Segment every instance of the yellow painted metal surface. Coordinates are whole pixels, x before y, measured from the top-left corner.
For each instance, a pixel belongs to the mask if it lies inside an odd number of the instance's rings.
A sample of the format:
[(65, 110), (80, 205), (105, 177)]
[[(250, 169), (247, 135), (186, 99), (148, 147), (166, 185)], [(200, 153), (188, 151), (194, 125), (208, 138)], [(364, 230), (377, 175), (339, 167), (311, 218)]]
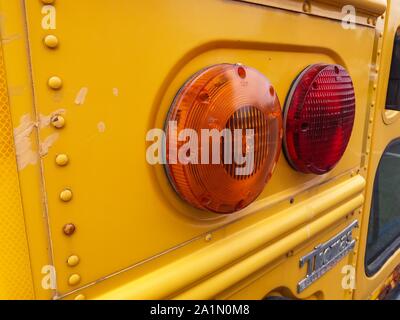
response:
[[(203, 0), (134, 1), (130, 0), (56, 0), (52, 6), (39, 1), (0, 1), (1, 31), (15, 141), (21, 199), (26, 227), (26, 237), (29, 248), (32, 294), (37, 298), (94, 299), (189, 298), (260, 299), (273, 292), (300, 299), (347, 299), (368, 297), (392, 270), (385, 271), (375, 279), (365, 279), (362, 268), (372, 180), (378, 156), (372, 155), (368, 134), (374, 135), (376, 153), (385, 148), (384, 140), (398, 134), (394, 125), (378, 138), (379, 127), (386, 128), (381, 114), (389, 68), (382, 63), (377, 84), (377, 71), (372, 68), (378, 61), (377, 53), (383, 44), (381, 58), (389, 65), (390, 44), (379, 36), (384, 22), (391, 31), (399, 17), (392, 8), (390, 18), (376, 20), (386, 9), (386, 0), (350, 1), (361, 13), (356, 29), (345, 30), (339, 19), (341, 2), (325, 1), (311, 2), (311, 12), (302, 13), (302, 1), (263, 1), (265, 5), (256, 5), (237, 1)], [(207, 66), (222, 62), (246, 64), (257, 69), (272, 81), (282, 105), (294, 79), (309, 64), (322, 62), (343, 64), (353, 79), (357, 103), (354, 130), (346, 153), (335, 169), (323, 176), (306, 175), (295, 172), (281, 155), (273, 177), (257, 200), (250, 207), (231, 215), (216, 215), (197, 210), (184, 203), (171, 188), (162, 166), (152, 166), (146, 162), (146, 132), (153, 128), (162, 128), (170, 105), (177, 91), (192, 74)], [(299, 259), (318, 245), (330, 239), (356, 219), (362, 226), (353, 232), (357, 249), (301, 294), (296, 291), (297, 283), (305, 277), (305, 268), (299, 268)], [(357, 267), (357, 291), (342, 288), (342, 268), (345, 264)], [(43, 286), (46, 266), (55, 266), (57, 278), (51, 288)], [(364, 198), (368, 202), (362, 212)]]
[(376, 56), (376, 67), (379, 67), (379, 74), (374, 80), (372, 105), (373, 115), (373, 123), (370, 127), (369, 136), (370, 136), (369, 147), (370, 151), (367, 181), (366, 198), (364, 209), (364, 221), (361, 231), (362, 236), (360, 239), (360, 254), (358, 258), (357, 281), (356, 299), (376, 298), (372, 294), (377, 288), (381, 287), (400, 263), (400, 251), (398, 250), (392, 256), (376, 274), (370, 278), (366, 276), (364, 265), (366, 242), (368, 230), (369, 213), (371, 209), (371, 204), (374, 181), (379, 162), (386, 147), (392, 140), (400, 136), (399, 126), (400, 114), (398, 111), (389, 111), (385, 110), (385, 105), (394, 41), (394, 36), (396, 31), (400, 25), (400, 0), (393, 0), (389, 2), (388, 13), (385, 21), (381, 21), (377, 35), (377, 42), (379, 52)]
[[(30, 271), (34, 297), (40, 299), (50, 299), (55, 293), (51, 290), (43, 290), (42, 283), (43, 278), (42, 269), (52, 264), (51, 257), (51, 244), (48, 232), (45, 205), (45, 194), (42, 187), (41, 169), (39, 165), (37, 133), (37, 128), (34, 124), (38, 122), (34, 105), (33, 89), (31, 77), (26, 26), (25, 11), (22, 1), (16, 1), (0, 0), (1, 24), (0, 29), (5, 71), (7, 78), (8, 93), (11, 118), (14, 129), (14, 141), (16, 152), (21, 199), (24, 216), (26, 236), (28, 244), (31, 270)], [(13, 270), (5, 276), (12, 278), (17, 275)], [(20, 259), (20, 263), (27, 267), (27, 263)]]

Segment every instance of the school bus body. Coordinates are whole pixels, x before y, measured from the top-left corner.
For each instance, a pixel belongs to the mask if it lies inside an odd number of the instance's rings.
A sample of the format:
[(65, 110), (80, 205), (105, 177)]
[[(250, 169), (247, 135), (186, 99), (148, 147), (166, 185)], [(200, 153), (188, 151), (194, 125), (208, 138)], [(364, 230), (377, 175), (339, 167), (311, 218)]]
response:
[[(368, 278), (363, 267), (373, 182), (380, 157), (387, 144), (399, 134), (397, 113), (384, 111), (394, 34), (400, 22), (400, 0), (336, 1), (282, 1), (172, 0), (166, 1), (96, 0), (16, 1), (0, 0), (1, 28), (0, 93), (0, 175), (0, 299), (258, 299), (274, 295), (300, 299), (372, 299), (400, 262), (399, 252), (395, 253), (377, 274)], [(153, 166), (146, 162), (146, 132), (153, 128), (162, 128), (171, 103), (182, 84), (193, 74), (207, 66), (224, 62), (249, 65), (266, 75), (274, 85), (282, 106), (294, 79), (308, 65), (321, 62), (339, 64), (347, 69), (353, 80), (356, 96), (356, 113), (353, 132), (344, 156), (333, 170), (323, 176), (305, 175), (293, 170), (282, 155), (272, 178), (256, 201), (246, 209), (230, 215), (217, 215), (198, 210), (183, 202), (172, 189), (161, 165)], [(306, 275), (306, 266), (299, 267), (300, 259), (357, 221), (352, 236), (356, 241), (354, 249), (305, 290), (298, 293), (298, 284)], [(353, 5), (357, 11), (355, 29), (344, 29), (342, 6)], [(343, 286), (346, 266), (355, 267), (356, 288)], [(66, 119), (63, 128), (55, 128), (50, 121), (55, 114)], [(42, 40), (49, 34), (55, 35), (59, 42), (56, 49)], [(61, 154), (69, 157), (68, 165), (59, 165), (55, 157)], [(66, 236), (65, 227), (75, 225), (76, 231)], [(66, 190), (73, 192), (71, 198), (61, 193)]]

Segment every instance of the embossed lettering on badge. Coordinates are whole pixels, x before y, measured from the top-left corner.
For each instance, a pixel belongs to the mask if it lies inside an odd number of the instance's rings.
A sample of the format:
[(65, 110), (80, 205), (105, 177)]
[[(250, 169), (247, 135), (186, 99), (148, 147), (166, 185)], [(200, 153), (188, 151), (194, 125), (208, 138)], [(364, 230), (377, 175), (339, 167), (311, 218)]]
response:
[(297, 288), (298, 293), (300, 293), (321, 277), (331, 269), (350, 252), (353, 250), (356, 242), (352, 237), (352, 230), (359, 227), (358, 221), (356, 220), (333, 238), (323, 244), (319, 245), (311, 252), (300, 259), (300, 269), (307, 263), (307, 273), (305, 278), (298, 283)]

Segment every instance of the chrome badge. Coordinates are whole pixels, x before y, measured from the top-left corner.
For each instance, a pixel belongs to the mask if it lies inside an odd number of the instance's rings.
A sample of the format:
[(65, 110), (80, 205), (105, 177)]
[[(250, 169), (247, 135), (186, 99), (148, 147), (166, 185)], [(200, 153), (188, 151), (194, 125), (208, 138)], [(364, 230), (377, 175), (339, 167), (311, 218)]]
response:
[(300, 269), (307, 263), (307, 276), (298, 283), (297, 288), (298, 293), (300, 293), (321, 277), (331, 269), (350, 252), (354, 249), (356, 240), (352, 239), (352, 231), (359, 226), (357, 220), (356, 220), (342, 231), (342, 232), (323, 244), (318, 245), (314, 250), (300, 259)]

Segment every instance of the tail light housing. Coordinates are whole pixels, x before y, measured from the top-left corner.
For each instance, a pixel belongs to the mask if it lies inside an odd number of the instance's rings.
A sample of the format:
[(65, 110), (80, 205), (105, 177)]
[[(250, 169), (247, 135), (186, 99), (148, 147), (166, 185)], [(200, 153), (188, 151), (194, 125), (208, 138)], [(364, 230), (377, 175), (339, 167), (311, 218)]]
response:
[(333, 169), (342, 157), (345, 151), (351, 136), (355, 115), (355, 93), (351, 78), (347, 71), (340, 65), (322, 64), (316, 64), (308, 67), (299, 75), (292, 86), (285, 104), (284, 113), (284, 149), (287, 160), (294, 169), (304, 173), (323, 174)]
[[(196, 208), (221, 213), (232, 213), (249, 205), (261, 193), (271, 176), (281, 150), (282, 128), (281, 107), (274, 88), (267, 78), (256, 70), (247, 66), (230, 64), (218, 64), (205, 69), (192, 76), (180, 90), (172, 103), (166, 122), (166, 171), (172, 185), (180, 197)], [(240, 155), (246, 158), (251, 152), (253, 167), (249, 172), (242, 171), (247, 164), (235, 163), (236, 151), (234, 146), (237, 141)], [(191, 144), (190, 151), (186, 146), (192, 138), (198, 138), (198, 144)], [(218, 136), (203, 135), (203, 131), (207, 132), (222, 133)], [(248, 137), (246, 129), (253, 133), (251, 142)], [(180, 134), (186, 129), (191, 129), (183, 138)], [(198, 157), (192, 155), (195, 148)], [(235, 129), (241, 134), (235, 134)]]

